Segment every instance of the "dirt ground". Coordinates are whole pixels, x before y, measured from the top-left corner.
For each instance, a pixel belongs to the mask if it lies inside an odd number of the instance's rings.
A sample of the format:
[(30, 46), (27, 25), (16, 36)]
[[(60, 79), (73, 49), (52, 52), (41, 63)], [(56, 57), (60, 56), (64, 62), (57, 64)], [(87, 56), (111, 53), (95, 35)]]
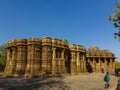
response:
[(117, 77), (113, 76), (115, 75), (110, 75), (111, 79), (110, 80), (110, 85), (109, 89), (105, 89), (104, 86), (105, 83), (103, 79), (105, 74), (99, 73), (92, 73), (90, 74), (82, 74), (74, 76), (57, 77), (50, 77), (46, 76), (37, 78), (19, 78), (7, 77), (3, 77), (1, 73), (0, 76), (0, 90), (116, 90), (117, 81)]

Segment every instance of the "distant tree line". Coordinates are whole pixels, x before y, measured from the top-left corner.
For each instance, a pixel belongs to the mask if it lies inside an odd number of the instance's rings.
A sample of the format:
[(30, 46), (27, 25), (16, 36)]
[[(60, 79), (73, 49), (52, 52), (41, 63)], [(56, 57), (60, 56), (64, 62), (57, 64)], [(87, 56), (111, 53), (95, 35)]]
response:
[(0, 45), (0, 72), (4, 71), (4, 70), (6, 63), (6, 48), (5, 50), (6, 44), (2, 44), (4, 45)]

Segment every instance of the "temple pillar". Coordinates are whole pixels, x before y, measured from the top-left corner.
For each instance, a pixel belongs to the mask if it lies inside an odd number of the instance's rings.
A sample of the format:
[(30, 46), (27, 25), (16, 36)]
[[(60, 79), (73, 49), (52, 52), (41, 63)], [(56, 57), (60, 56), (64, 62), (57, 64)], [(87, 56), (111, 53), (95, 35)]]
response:
[(98, 67), (98, 72), (101, 72), (101, 60), (102, 59), (98, 58), (98, 62), (97, 69)]
[(41, 62), (42, 64), (41, 59), (41, 40), (37, 38), (29, 38), (27, 42), (27, 53), (28, 51), (27, 56), (27, 65), (25, 73), (25, 76), (39, 76), (40, 75), (41, 67)]
[(47, 68), (47, 46), (42, 46), (42, 71), (45, 72)]
[(56, 48), (53, 47), (52, 50), (53, 50), (52, 61), (52, 76), (56, 76), (56, 62), (57, 64), (56, 59)]
[(16, 68), (16, 75), (15, 76), (23, 75), (25, 72), (26, 67), (27, 63), (27, 46), (26, 48), (27, 40), (25, 39), (17, 39), (17, 59), (16, 63), (17, 61)]
[(76, 75), (77, 74), (76, 71), (76, 65), (75, 56), (75, 52), (71, 52), (71, 60), (70, 64), (71, 70), (71, 75)]
[(104, 63), (105, 71), (109, 70), (108, 69), (107, 60), (108, 59), (104, 58), (105, 62), (104, 60), (105, 65)]
[(83, 58), (80, 52), (80, 72), (84, 71), (83, 70)]
[(65, 61), (66, 63), (65, 56), (65, 49), (63, 49), (62, 52), (62, 66), (60, 67), (64, 70), (62, 70), (63, 74), (66, 74), (67, 73), (66, 69), (67, 71), (66, 66)]
[(85, 73), (86, 69), (86, 64), (85, 59), (85, 55), (83, 53), (83, 59), (82, 57), (83, 65), (83, 70)]
[(77, 63), (76, 61), (77, 67), (77, 73), (80, 73), (80, 56), (79, 58), (80, 52), (77, 52)]
[(111, 57), (110, 60), (109, 64), (110, 64), (109, 68), (110, 70), (109, 69), (110, 73), (114, 73), (113, 63), (113, 59)]
[(110, 59), (110, 68), (114, 68), (113, 67), (112, 63), (113, 65), (113, 61), (111, 57)]
[(17, 59), (16, 61), (17, 57), (17, 52), (16, 47), (13, 47), (12, 50), (12, 56), (11, 65), (11, 69), (10, 67), (11, 71), (10, 69), (11, 73), (11, 74), (15, 74), (16, 64)]
[(90, 59), (88, 57), (88, 63), (90, 63)]
[(10, 72), (10, 66), (12, 58), (12, 52), (10, 47), (6, 49), (7, 53), (7, 54), (6, 67), (5, 66), (4, 75), (7, 76), (8, 76)]
[[(58, 68), (58, 72), (62, 74), (65, 71), (63, 70), (64, 67), (63, 67), (63, 64), (64, 64), (64, 52), (62, 50), (58, 50), (57, 53), (60, 54), (58, 55), (59, 57), (57, 57), (58, 60), (57, 61), (58, 66), (56, 66)], [(59, 56), (59, 55), (61, 55)], [(61, 56), (61, 57), (60, 57)]]
[(51, 74), (52, 72), (52, 47), (50, 46), (45, 45), (43, 46), (42, 47), (42, 70), (43, 72)]
[(92, 63), (93, 72), (95, 72), (95, 58), (93, 58)]
[(27, 65), (25, 73), (25, 76), (30, 76), (32, 67), (31, 56), (31, 46), (29, 45), (27, 45), (27, 53), (28, 51), (27, 56)]
[(96, 60), (94, 60), (94, 70), (96, 73)]

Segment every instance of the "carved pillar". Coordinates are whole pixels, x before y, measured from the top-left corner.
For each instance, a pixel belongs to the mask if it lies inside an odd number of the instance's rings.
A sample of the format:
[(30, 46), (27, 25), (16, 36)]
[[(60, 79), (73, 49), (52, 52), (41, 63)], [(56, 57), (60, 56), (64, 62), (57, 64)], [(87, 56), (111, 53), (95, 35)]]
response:
[(27, 45), (27, 40), (25, 39), (17, 39), (17, 58), (16, 71), (16, 76), (19, 75), (23, 75), (25, 72), (26, 67), (27, 63), (27, 48), (26, 43)]
[(56, 48), (53, 47), (52, 49), (53, 51), (52, 64), (52, 75), (55, 76), (56, 74)]
[(7, 48), (7, 61), (11, 60), (12, 58), (12, 52), (11, 48)]
[(11, 74), (15, 74), (16, 65), (17, 57), (17, 52), (16, 47), (13, 47), (12, 50), (12, 54), (11, 67), (11, 71), (10, 69), (11, 73)]
[(105, 71), (107, 71), (107, 61), (105, 57), (104, 60), (104, 65), (105, 69), (104, 67)]
[(83, 69), (84, 73), (86, 70), (86, 66), (85, 55), (83, 53)]
[(45, 72), (47, 68), (47, 46), (42, 46), (42, 71)]
[(16, 52), (17, 54), (16, 49), (16, 40), (12, 40), (8, 42), (7, 47), (7, 61), (5, 70), (6, 74), (6, 75), (10, 76), (14, 74), (15, 73), (16, 65)]
[(41, 59), (41, 40), (37, 38), (29, 38), (27, 42), (28, 47), (27, 45), (28, 50), (27, 48), (28, 52), (27, 50), (28, 54), (27, 57), (28, 55), (27, 60), (27, 65), (26, 72), (25, 76), (39, 76), (41, 69), (41, 62), (42, 64)]
[(95, 72), (95, 58), (93, 58), (92, 64), (93, 72)]
[(62, 70), (63, 74), (66, 74), (67, 73), (66, 64), (65, 63), (67, 62), (65, 58), (65, 49), (63, 49), (62, 52), (62, 66), (63, 72)]
[(85, 64), (84, 58), (84, 54), (81, 54), (80, 67), (81, 71), (84, 72), (86, 67)]
[[(27, 61), (31, 61), (31, 67), (30, 72), (31, 70), (31, 75), (35, 76), (33, 75), (38, 76), (39, 76), (40, 71), (41, 67), (41, 47), (39, 39), (37, 43), (39, 44), (33, 43), (34, 44), (29, 47), (30, 49), (31, 47), (29, 54), (30, 52), (30, 58), (28, 59), (31, 59)], [(34, 40), (34, 42), (35, 42), (35, 41)], [(28, 65), (29, 67), (29, 64)]]
[(100, 71), (101, 73), (102, 65), (102, 60), (100, 60)]
[(30, 57), (31, 61), (31, 75), (34, 75), (34, 69), (35, 57), (35, 46), (33, 45), (29, 47), (31, 48), (31, 50), (30, 54), (31, 52), (30, 56), (31, 54), (31, 59)]
[(110, 68), (113, 68), (112, 63), (113, 65), (113, 61), (111, 57), (110, 60)]
[(31, 67), (32, 64), (31, 59), (31, 46), (29, 45), (27, 45), (27, 65), (25, 73), (25, 76), (30, 76), (31, 72), (32, 65)]
[(71, 75), (73, 75), (77, 74), (76, 69), (76, 65), (75, 56), (75, 52), (72, 51), (71, 54), (71, 66), (70, 64), (71, 68)]
[[(92, 63), (93, 72), (96, 72), (96, 61), (94, 57)], [(101, 68), (98, 66), (98, 68)], [(99, 65), (100, 65), (100, 64)]]
[(81, 52), (80, 54), (80, 72), (84, 71), (83, 70), (83, 69), (82, 65), (83, 66), (82, 62), (83, 64)]
[(88, 56), (88, 63), (90, 63), (90, 58)]
[(110, 60), (109, 65), (110, 63), (109, 69), (110, 73), (114, 73), (113, 65), (113, 61), (111, 57)]
[(74, 73), (74, 56), (72, 51), (71, 53), (71, 60), (70, 65), (71, 75), (75, 74)]
[(98, 58), (98, 72), (101, 72), (101, 60), (102, 59)]
[(94, 60), (94, 70), (96, 73), (96, 60)]
[(65, 62), (64, 57), (64, 50), (60, 51), (62, 50), (58, 50), (58, 51), (61, 56), (62, 57), (59, 57), (57, 61), (58, 61), (58, 70), (62, 75), (64, 72), (64, 66), (63, 65), (65, 64), (64, 60)]
[(50, 46), (48, 47), (47, 48), (47, 72), (50, 74), (52, 74), (52, 47)]
[(80, 56), (79, 58), (80, 52), (77, 52), (77, 63), (76, 61), (77, 65), (77, 73), (80, 73)]
[(7, 56), (6, 65), (4, 73), (5, 76), (8, 76), (10, 71), (10, 63), (12, 59), (12, 52), (10, 47), (6, 49), (7, 51)]
[(42, 71), (45, 72), (43, 71), (51, 73), (52, 67), (52, 56), (51, 58), (52, 54), (52, 47), (50, 46), (42, 46)]
[[(34, 43), (30, 44), (29, 42), (28, 49), (28, 61), (27, 59), (28, 64), (27, 62), (26, 75), (24, 76), (30, 76), (28, 75), (33, 76), (39, 76), (41, 67), (41, 47), (39, 39), (38, 42), (35, 43), (34, 39), (33, 40)], [(37, 43), (39, 44), (36, 44)]]

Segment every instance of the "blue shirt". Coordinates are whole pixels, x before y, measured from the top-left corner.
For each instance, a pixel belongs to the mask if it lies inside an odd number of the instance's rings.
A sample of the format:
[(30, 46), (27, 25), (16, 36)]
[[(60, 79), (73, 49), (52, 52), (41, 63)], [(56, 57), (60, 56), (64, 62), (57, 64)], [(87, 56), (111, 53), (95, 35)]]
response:
[(106, 74), (107, 81), (111, 80), (110, 79), (110, 74)]

